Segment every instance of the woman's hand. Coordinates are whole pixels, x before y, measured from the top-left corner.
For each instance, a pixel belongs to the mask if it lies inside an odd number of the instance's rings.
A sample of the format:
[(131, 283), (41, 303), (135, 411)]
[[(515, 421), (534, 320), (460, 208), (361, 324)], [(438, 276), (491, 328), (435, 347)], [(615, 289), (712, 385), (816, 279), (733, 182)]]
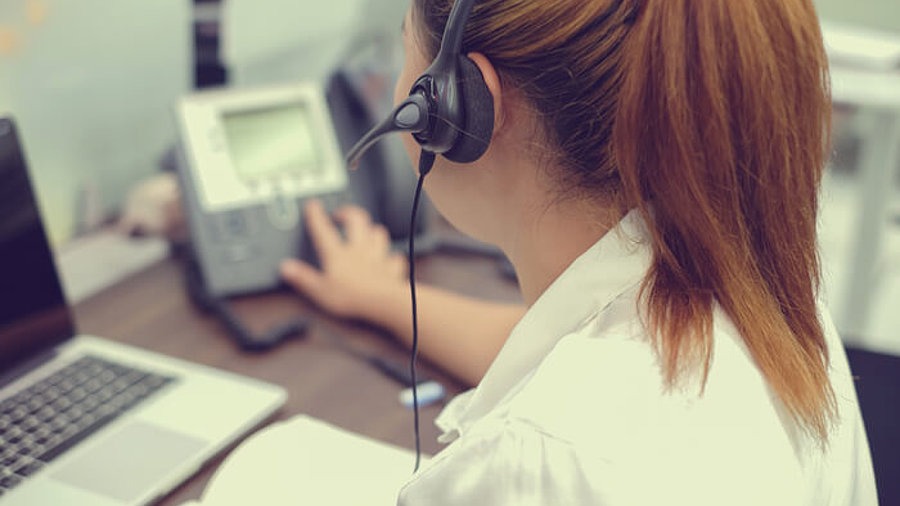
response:
[[(407, 261), (402, 255), (391, 252), (388, 233), (383, 226), (373, 224), (367, 212), (357, 207), (344, 207), (334, 216), (343, 227), (343, 238), (318, 201), (312, 201), (305, 207), (305, 221), (319, 258), (321, 271), (299, 260), (285, 260), (281, 266), (282, 278), (323, 309), (338, 317), (360, 319), (383, 328), (407, 345), (412, 343), (411, 300), (407, 277)], [(480, 300), (455, 294), (422, 283), (417, 285), (419, 315), (420, 351), (430, 359), (470, 385), (478, 383), (502, 346), (514, 325), (520, 320), (526, 309), (522, 304), (505, 304)]]
[(305, 207), (305, 221), (319, 259), (321, 270), (299, 260), (293, 259), (285, 260), (281, 266), (281, 273), (284, 280), (325, 310), (339, 317), (370, 319), (370, 313), (377, 310), (379, 301), (388, 299), (404, 294), (408, 264), (404, 257), (390, 250), (389, 234), (384, 226), (372, 223), (369, 215), (364, 209), (354, 206), (343, 207), (335, 213), (335, 219), (343, 226), (344, 238), (333, 223), (318, 200), (310, 200)]

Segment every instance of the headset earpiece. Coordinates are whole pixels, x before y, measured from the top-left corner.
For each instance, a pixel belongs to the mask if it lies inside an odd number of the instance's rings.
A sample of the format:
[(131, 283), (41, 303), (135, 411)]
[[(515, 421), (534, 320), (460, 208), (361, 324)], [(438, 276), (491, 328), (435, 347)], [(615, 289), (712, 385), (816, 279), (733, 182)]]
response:
[(471, 163), (480, 158), (488, 148), (494, 128), (494, 109), (493, 98), (477, 65), (462, 53), (462, 41), (465, 27), (475, 0), (456, 0), (452, 7), (437, 56), (427, 70), (413, 84), (409, 97), (394, 110), (389, 117), (369, 131), (350, 151), (347, 156), (348, 165), (354, 167), (364, 152), (382, 137), (393, 132), (410, 132), (433, 162), (433, 155), (442, 155), (449, 160), (458, 163)]
[(463, 112), (463, 125), (456, 125), (459, 129), (457, 138), (452, 148), (442, 155), (449, 160), (459, 163), (470, 163), (476, 161), (486, 152), (492, 136), (494, 124), (494, 105), (493, 98), (478, 67), (471, 59), (464, 55), (460, 55), (458, 59), (458, 81), (462, 97), (460, 101)]

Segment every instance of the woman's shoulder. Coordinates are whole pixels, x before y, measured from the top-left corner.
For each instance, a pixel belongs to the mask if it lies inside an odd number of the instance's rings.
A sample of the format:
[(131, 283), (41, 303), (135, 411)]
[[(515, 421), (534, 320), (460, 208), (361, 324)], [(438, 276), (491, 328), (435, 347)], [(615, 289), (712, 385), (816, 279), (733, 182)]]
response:
[(696, 439), (698, 444), (735, 446), (735, 441), (756, 442), (747, 446), (758, 448), (766, 438), (766, 444), (791, 451), (784, 420), (763, 378), (728, 320), (718, 313), (714, 318), (714, 350), (708, 374), (704, 382), (702, 367), (685, 373), (677, 384), (671, 385), (665, 381), (655, 347), (637, 309), (629, 310), (625, 300), (586, 322), (581, 328), (562, 338), (514, 394), (507, 399), (504, 412), (567, 440), (578, 441), (632, 452), (642, 445), (666, 445), (668, 440)]
[[(625, 298), (585, 322), (580, 328), (564, 337), (504, 403), (502, 416), (519, 420), (587, 452), (594, 452), (609, 460), (631, 461), (690, 452), (694, 468), (721, 461), (778, 480), (777, 474), (801, 479), (818, 462), (828, 462), (832, 456), (808, 440), (773, 394), (734, 325), (721, 308), (715, 308), (713, 319), (713, 351), (705, 381), (701, 370), (686, 373), (680, 383), (668, 386), (662, 373), (659, 358), (633, 299)], [(830, 375), (840, 406), (831, 452), (855, 452), (853, 448), (839, 448), (859, 426), (859, 413), (843, 348), (826, 310), (821, 309), (823, 326), (831, 354)]]
[[(608, 490), (610, 479), (621, 483), (614, 488), (637, 503), (654, 503), (649, 499), (690, 498), (692, 504), (720, 504), (725, 500), (733, 504), (802, 504), (805, 484), (803, 467), (795, 454), (763, 383), (742, 379), (743, 373), (730, 374), (725, 370), (712, 376), (704, 388), (698, 384), (666, 387), (654, 349), (639, 325), (621, 323), (610, 328), (590, 324), (564, 337), (526, 380), (519, 390), (508, 398), (489, 421), (491, 426), (504, 428), (497, 437), (518, 441), (529, 440), (522, 432), (532, 433), (544, 445), (565, 443), (569, 457), (587, 474), (583, 478), (599, 489)], [(747, 476), (753, 476), (754, 485), (748, 489)], [(653, 489), (646, 488), (642, 483), (653, 483)], [(737, 364), (728, 359), (726, 368)]]

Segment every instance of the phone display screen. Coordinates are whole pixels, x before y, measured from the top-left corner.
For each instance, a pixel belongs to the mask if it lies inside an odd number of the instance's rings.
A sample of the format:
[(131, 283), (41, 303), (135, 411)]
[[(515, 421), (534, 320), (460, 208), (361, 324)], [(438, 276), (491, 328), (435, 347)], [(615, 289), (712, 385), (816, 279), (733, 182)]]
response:
[(227, 112), (222, 117), (227, 147), (235, 170), (239, 178), (248, 183), (258, 182), (290, 175), (302, 176), (306, 174), (317, 173), (321, 170), (321, 164), (310, 117), (310, 112), (302, 102), (270, 108)]

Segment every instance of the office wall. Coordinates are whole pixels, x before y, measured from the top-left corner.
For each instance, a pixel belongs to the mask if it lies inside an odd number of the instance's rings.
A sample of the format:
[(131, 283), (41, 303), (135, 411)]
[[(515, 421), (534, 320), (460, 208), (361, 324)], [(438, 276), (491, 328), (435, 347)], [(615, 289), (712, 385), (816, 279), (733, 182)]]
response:
[(21, 126), (44, 214), (56, 244), (73, 235), (85, 213), (100, 216), (118, 207), (132, 182), (154, 171), (160, 154), (175, 138), (170, 109), (175, 98), (191, 87), (190, 1), (186, 0), (0, 0), (0, 110), (13, 113)]
[(896, 33), (900, 33), (900, 1), (896, 0), (814, 0), (821, 18), (826, 20), (850, 23), (875, 29), (890, 31)]
[(230, 84), (236, 86), (252, 86), (301, 79), (322, 79), (352, 51), (362, 35), (376, 33), (399, 37), (402, 19), (409, 5), (409, 0), (302, 0), (226, 0), (223, 4), (222, 24), (224, 32), (222, 52), (224, 62), (229, 70)]

